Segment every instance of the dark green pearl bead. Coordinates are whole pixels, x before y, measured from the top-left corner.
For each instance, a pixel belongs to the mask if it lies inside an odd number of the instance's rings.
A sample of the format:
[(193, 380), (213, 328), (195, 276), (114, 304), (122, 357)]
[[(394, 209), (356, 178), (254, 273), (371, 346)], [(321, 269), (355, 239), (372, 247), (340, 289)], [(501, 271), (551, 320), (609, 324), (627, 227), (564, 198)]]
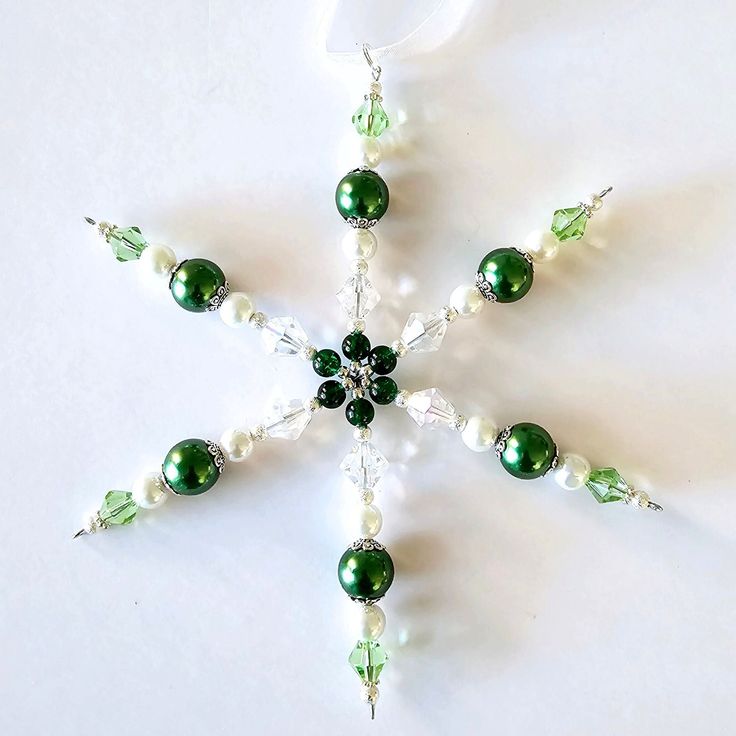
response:
[(337, 374), (341, 366), (341, 359), (336, 351), (329, 349), (324, 349), (317, 352), (312, 362), (314, 370), (317, 374), (323, 377), (330, 377)]
[(542, 476), (549, 470), (553, 462), (557, 451), (555, 443), (550, 434), (542, 427), (533, 423), (520, 423), (513, 426), (500, 459), (503, 466), (511, 475), (521, 479), (534, 479)]
[(346, 398), (346, 392), (342, 384), (334, 380), (329, 380), (320, 385), (317, 392), (317, 398), (322, 406), (326, 408), (333, 409), (340, 407), (344, 402)]
[(170, 449), (164, 460), (162, 468), (163, 475), (168, 486), (177, 494), (191, 496), (202, 494), (211, 488), (219, 478), (220, 472), (205, 440), (192, 438), (182, 441)]
[(338, 211), (345, 219), (352, 218), (364, 218), (368, 220), (378, 220), (386, 213), (389, 203), (389, 191), (385, 182), (375, 171), (357, 169), (350, 172), (340, 180), (336, 190), (335, 199)]
[(397, 355), (390, 347), (381, 345), (374, 347), (368, 357), (368, 362), (374, 373), (381, 375), (385, 375), (389, 374), (396, 368), (397, 362)]
[(179, 305), (188, 311), (195, 312), (206, 312), (210, 306), (210, 300), (218, 294), (218, 290), (225, 285), (226, 280), (223, 272), (218, 265), (206, 259), (197, 258), (184, 261), (175, 271), (170, 281), (170, 289), (174, 298)]
[(350, 401), (346, 407), (345, 411), (348, 422), (352, 425), (358, 427), (365, 427), (373, 421), (375, 414), (375, 410), (371, 402), (364, 398), (358, 398)]
[(512, 248), (499, 248), (488, 253), (478, 266), (478, 273), (482, 275), (499, 303), (508, 303), (517, 301), (527, 294), (532, 285), (534, 273), (533, 267), (522, 254)]
[(369, 389), (369, 393), (374, 402), (380, 405), (387, 405), (392, 403), (398, 394), (399, 390), (395, 381), (387, 376), (382, 376), (373, 380)]
[(385, 549), (365, 550), (348, 548), (341, 557), (338, 566), (338, 577), (342, 588), (350, 597), (362, 600), (375, 600), (383, 597), (392, 584), (394, 576), (394, 564), (389, 554)]
[(342, 350), (344, 355), (351, 361), (362, 361), (367, 357), (371, 349), (371, 345), (369, 340), (362, 332), (354, 332), (345, 337), (342, 343)]

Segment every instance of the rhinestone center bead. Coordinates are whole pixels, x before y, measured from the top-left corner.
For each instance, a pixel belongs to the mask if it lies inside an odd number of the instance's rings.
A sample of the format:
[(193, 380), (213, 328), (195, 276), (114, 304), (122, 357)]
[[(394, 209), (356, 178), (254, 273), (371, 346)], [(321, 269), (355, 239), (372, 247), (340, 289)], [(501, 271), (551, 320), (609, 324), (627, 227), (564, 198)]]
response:
[(375, 410), (373, 404), (386, 405), (392, 403), (399, 392), (396, 382), (387, 376), (396, 368), (397, 356), (391, 347), (382, 345), (371, 348), (370, 340), (361, 331), (355, 331), (345, 337), (342, 343), (342, 353), (349, 362), (345, 365), (341, 365), (339, 355), (334, 351), (326, 348), (316, 352), (312, 362), (315, 372), (321, 376), (334, 376), (333, 380), (323, 382), (316, 393), (321, 405), (327, 408), (337, 408), (342, 405), (349, 394), (351, 398), (346, 407), (345, 411), (348, 422), (357, 428), (365, 428), (373, 421)]

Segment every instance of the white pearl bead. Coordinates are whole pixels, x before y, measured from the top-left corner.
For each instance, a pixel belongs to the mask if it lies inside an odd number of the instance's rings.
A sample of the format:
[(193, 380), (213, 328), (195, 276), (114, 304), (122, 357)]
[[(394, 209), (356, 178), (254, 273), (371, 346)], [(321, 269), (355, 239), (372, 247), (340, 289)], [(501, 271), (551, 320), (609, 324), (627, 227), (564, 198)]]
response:
[(461, 437), (464, 443), (467, 447), (475, 452), (484, 452), (488, 451), (493, 447), (495, 440), (499, 433), (498, 427), (490, 420), (484, 417), (478, 416), (469, 417), (465, 426), (461, 433)]
[(360, 145), (361, 149), (362, 165), (374, 168), (380, 164), (383, 158), (382, 148), (380, 143), (376, 138), (367, 136), (361, 136)]
[(163, 277), (167, 277), (175, 267), (177, 262), (175, 253), (172, 249), (164, 245), (151, 244), (143, 250), (139, 260), (144, 269), (155, 275)]
[(542, 263), (551, 260), (557, 255), (559, 248), (559, 242), (554, 234), (549, 230), (535, 230), (528, 235), (524, 242), (524, 250), (532, 256), (533, 260), (537, 263)]
[(139, 478), (134, 484), (132, 488), (132, 498), (139, 507), (146, 509), (153, 509), (158, 507), (165, 503), (168, 497), (159, 475), (155, 473), (151, 473)]
[(254, 311), (254, 306), (252, 301), (247, 294), (240, 292), (231, 292), (223, 301), (218, 311), (223, 322), (228, 326), (237, 328), (247, 324)]
[(554, 477), (559, 486), (567, 490), (574, 490), (579, 488), (585, 484), (591, 472), (591, 467), (588, 461), (582, 456), (570, 453), (571, 454), (564, 454), (560, 457), (557, 468), (554, 472)]
[(360, 606), (357, 619), (356, 634), (358, 639), (363, 640), (376, 640), (380, 638), (385, 629), (386, 618), (384, 612), (377, 604)]
[(359, 259), (368, 260), (374, 256), (377, 246), (377, 238), (369, 229), (357, 228), (351, 228), (346, 234), (342, 241), (342, 247), (345, 257), (351, 260)]
[(382, 515), (380, 511), (376, 506), (371, 504), (361, 506), (360, 511), (360, 536), (366, 538), (373, 538), (379, 533), (382, 527)]
[(479, 313), (482, 309), (486, 301), (480, 292), (475, 286), (469, 285), (462, 285), (455, 288), (450, 297), (450, 306), (455, 309), (458, 315), (462, 318), (469, 318)]
[(237, 429), (231, 429), (224, 432), (220, 440), (220, 446), (228, 459), (234, 462), (240, 462), (246, 459), (252, 452), (254, 443), (252, 436), (248, 431)]

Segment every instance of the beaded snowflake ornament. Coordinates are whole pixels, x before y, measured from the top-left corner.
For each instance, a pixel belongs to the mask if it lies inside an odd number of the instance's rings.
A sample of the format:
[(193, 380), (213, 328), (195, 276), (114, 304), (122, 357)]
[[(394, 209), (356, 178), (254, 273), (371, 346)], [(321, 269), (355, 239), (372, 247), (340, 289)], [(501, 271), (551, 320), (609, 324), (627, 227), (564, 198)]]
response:
[(230, 462), (244, 462), (258, 443), (274, 439), (297, 440), (320, 409), (336, 410), (345, 405), (344, 414), (354, 433), (354, 445), (339, 466), (360, 495), (359, 538), (348, 547), (338, 561), (337, 574), (341, 587), (360, 609), (358, 639), (347, 660), (360, 678), (363, 696), (374, 716), (380, 676), (389, 656), (380, 641), (387, 618), (378, 604), (394, 581), (394, 564), (388, 551), (376, 538), (382, 529), (382, 516), (373, 496), (389, 463), (372, 441), (371, 423), (377, 406), (395, 405), (403, 409), (420, 427), (441, 428), (458, 433), (463, 443), (474, 452), (493, 452), (504, 469), (516, 478), (530, 480), (549, 475), (565, 490), (587, 489), (598, 503), (623, 502), (637, 508), (661, 510), (644, 491), (634, 489), (614, 467), (594, 468), (579, 454), (561, 453), (549, 432), (533, 422), (520, 422), (501, 427), (485, 416), (465, 416), (435, 387), (414, 391), (402, 389), (391, 376), (400, 360), (411, 354), (438, 351), (452, 322), (477, 316), (488, 302), (505, 304), (521, 300), (533, 286), (535, 267), (556, 257), (561, 244), (581, 239), (592, 216), (601, 206), (611, 187), (572, 207), (555, 210), (549, 229), (532, 232), (521, 247), (503, 247), (492, 250), (480, 262), (473, 282), (453, 289), (447, 305), (432, 313), (411, 313), (400, 337), (391, 345), (372, 345), (366, 333), (366, 320), (381, 298), (367, 274), (369, 260), (375, 255), (378, 241), (372, 229), (389, 210), (389, 186), (375, 170), (383, 158), (379, 137), (390, 125), (382, 103), (381, 70), (363, 49), (374, 76), (364, 100), (352, 119), (361, 141), (362, 162), (340, 180), (335, 193), (336, 208), (349, 228), (343, 240), (344, 253), (351, 261), (351, 274), (336, 296), (349, 321), (341, 351), (313, 346), (299, 322), (292, 316), (270, 317), (255, 309), (251, 296), (231, 290), (222, 270), (209, 259), (195, 258), (179, 261), (169, 246), (149, 244), (138, 227), (120, 227), (86, 218), (107, 242), (118, 261), (138, 263), (140, 268), (160, 276), (179, 306), (193, 313), (218, 312), (224, 323), (234, 329), (247, 325), (259, 331), (266, 351), (277, 356), (302, 358), (323, 380), (314, 397), (277, 402), (255, 427), (227, 429), (218, 442), (196, 438), (185, 439), (172, 447), (164, 457), (161, 468), (137, 480), (129, 490), (109, 490), (98, 509), (86, 516), (78, 536), (133, 523), (139, 511), (156, 509), (171, 496), (194, 496), (210, 491)]

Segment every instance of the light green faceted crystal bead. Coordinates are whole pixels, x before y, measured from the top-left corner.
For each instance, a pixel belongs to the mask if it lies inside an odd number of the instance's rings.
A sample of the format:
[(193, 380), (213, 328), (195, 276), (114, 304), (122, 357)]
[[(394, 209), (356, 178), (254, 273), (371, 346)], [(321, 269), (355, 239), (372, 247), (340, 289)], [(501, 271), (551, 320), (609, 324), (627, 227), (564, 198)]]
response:
[(362, 135), (373, 137), (379, 137), (386, 129), (389, 125), (389, 118), (379, 100), (368, 96), (362, 105), (357, 109), (352, 118), (352, 121), (358, 133)]
[(119, 491), (111, 491), (106, 494), (99, 512), (100, 520), (107, 525), (128, 525), (132, 523), (136, 516), (138, 509), (137, 504), (133, 501), (131, 492)]
[(620, 501), (624, 499), (628, 494), (630, 487), (616, 469), (612, 468), (595, 469), (591, 472), (586, 485), (596, 500), (600, 503), (606, 503)]
[(138, 227), (129, 227), (127, 228), (114, 228), (109, 231), (106, 236), (106, 240), (111, 247), (113, 253), (118, 261), (122, 262), (138, 260), (148, 244)]
[(569, 240), (578, 240), (583, 237), (589, 217), (581, 206), (554, 211), (551, 230), (561, 243)]
[(376, 684), (388, 658), (386, 651), (378, 641), (372, 640), (359, 640), (349, 656), (348, 661), (358, 675), (364, 683)]

